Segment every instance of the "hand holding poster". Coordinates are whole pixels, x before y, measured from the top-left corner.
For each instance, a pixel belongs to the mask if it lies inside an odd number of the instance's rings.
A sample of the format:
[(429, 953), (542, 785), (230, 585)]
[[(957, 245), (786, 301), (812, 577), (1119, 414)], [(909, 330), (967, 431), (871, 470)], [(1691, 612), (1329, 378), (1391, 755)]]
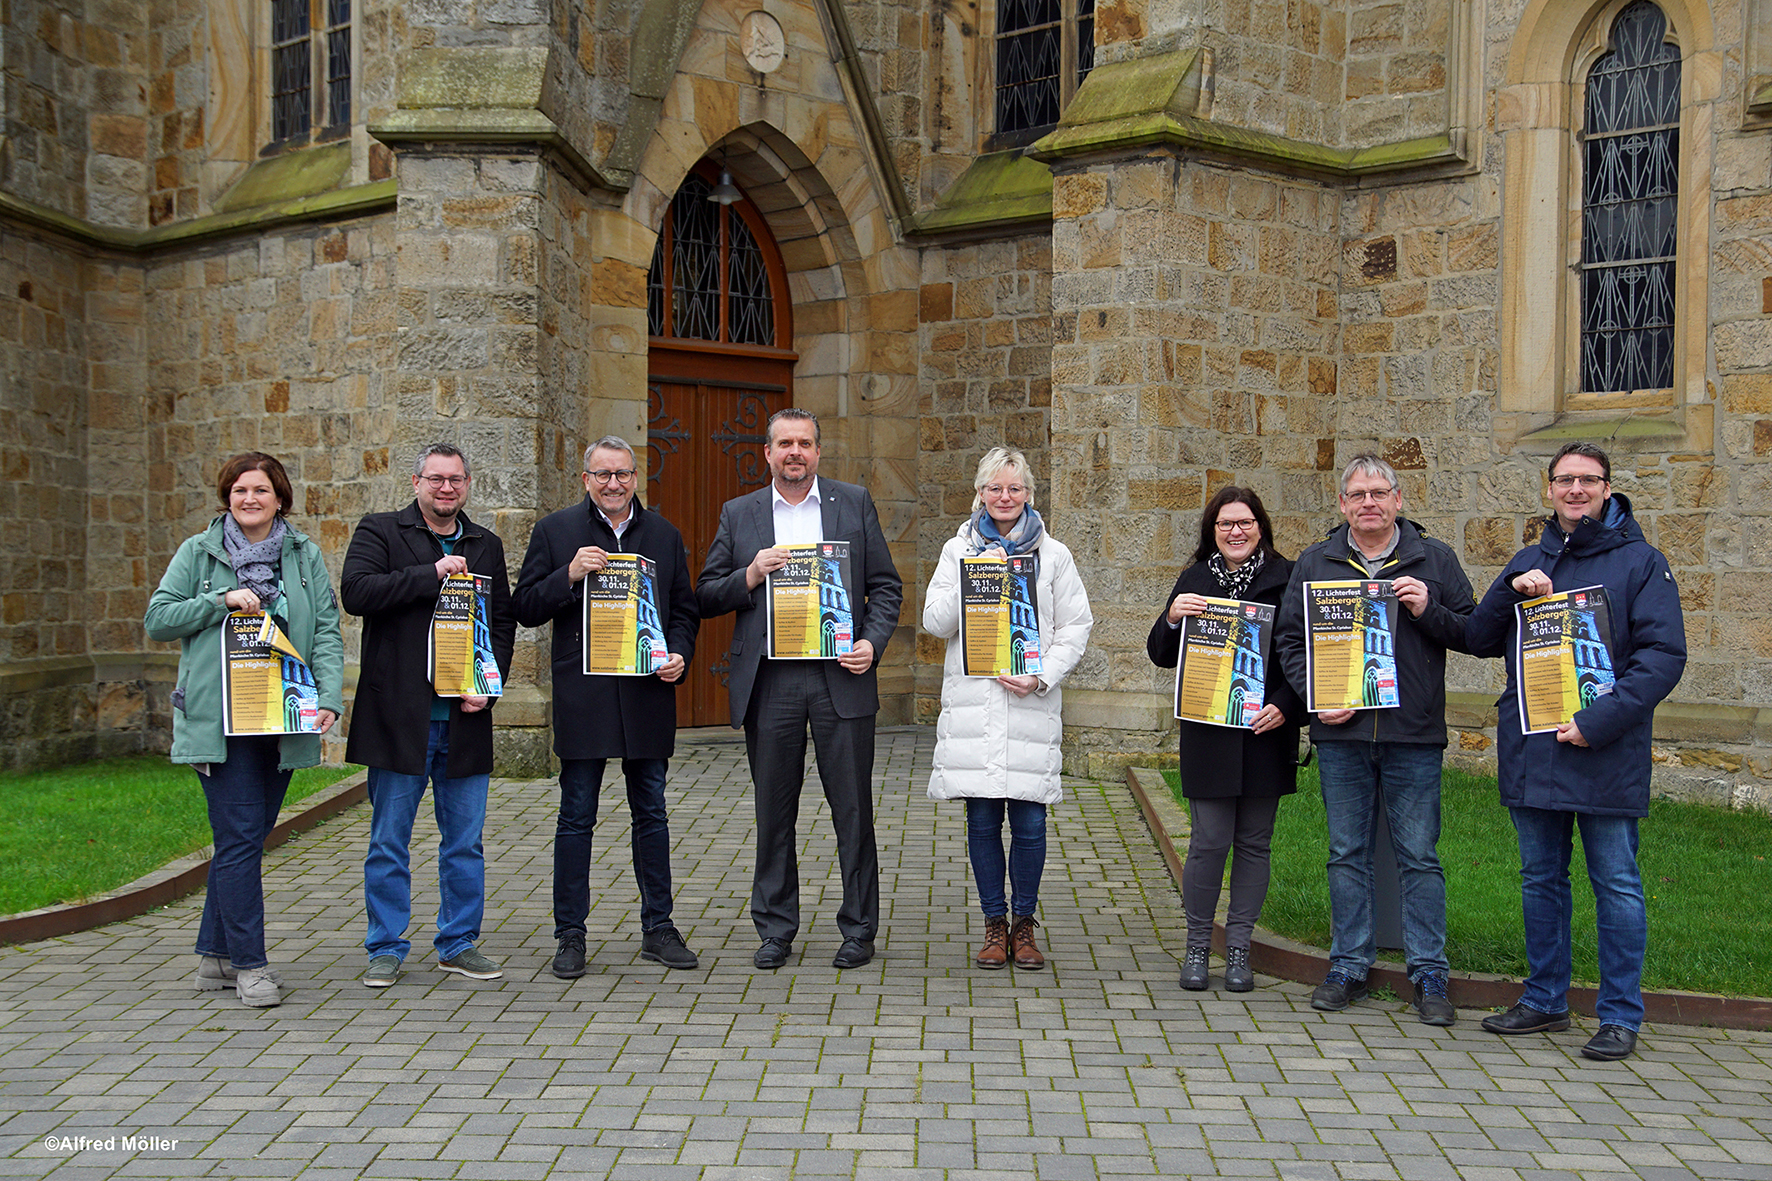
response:
[(1038, 675), (1043, 671), (1037, 615), (1036, 560), (1032, 554), (1009, 557), (977, 557), (960, 559), (960, 641), (962, 648), (964, 676), (975, 677)]
[(231, 612), (222, 622), (221, 641), (224, 735), (237, 736), (319, 732), (318, 690), (312, 672), (272, 617), (263, 612)]
[(1522, 733), (1550, 732), (1573, 720), (1575, 713), (1612, 691), (1615, 677), (1610, 648), (1609, 604), (1604, 587), (1595, 586), (1547, 595), (1517, 604), (1514, 661)]
[(1268, 604), (1208, 598), (1203, 613), (1184, 617), (1175, 687), (1175, 718), (1234, 728), (1250, 728), (1265, 704), (1266, 672), (1275, 608)]
[(669, 659), (655, 594), (656, 562), (639, 554), (610, 553), (605, 568), (589, 572), (584, 579), (582, 672), (593, 675), (650, 676), (658, 671)]
[(470, 574), (449, 575), (442, 583), (429, 637), (429, 672), (434, 691), (444, 697), (483, 696), (502, 696), (502, 678), (491, 645), (488, 598), (491, 582), (489, 576)]
[(850, 553), (848, 541), (827, 541), (780, 546), (789, 554), (787, 564), (766, 577), (765, 606), (768, 637), (766, 655), (773, 659), (833, 659), (854, 650), (854, 618), (850, 595)]
[(1398, 707), (1399, 701), (1394, 642), (1398, 603), (1390, 580), (1342, 580), (1304, 583), (1307, 684), (1307, 709), (1312, 712)]

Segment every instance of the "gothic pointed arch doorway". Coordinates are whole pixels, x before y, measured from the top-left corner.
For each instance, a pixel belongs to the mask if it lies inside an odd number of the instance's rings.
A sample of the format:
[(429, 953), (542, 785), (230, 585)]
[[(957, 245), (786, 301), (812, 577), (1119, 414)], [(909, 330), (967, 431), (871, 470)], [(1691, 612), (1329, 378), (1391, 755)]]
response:
[[(686, 179), (666, 210), (648, 277), (648, 481), (646, 501), (682, 530), (693, 572), (699, 573), (717, 528), (720, 508), (729, 499), (764, 486), (770, 481), (763, 455), (764, 427), (771, 413), (792, 404), (793, 352), (792, 308), (783, 260), (761, 212), (742, 192), (721, 190), (727, 202), (713, 200), (722, 174), (705, 160)], [(678, 693), (680, 726), (729, 725), (726, 663), (735, 620), (728, 616), (704, 621), (690, 671)]]

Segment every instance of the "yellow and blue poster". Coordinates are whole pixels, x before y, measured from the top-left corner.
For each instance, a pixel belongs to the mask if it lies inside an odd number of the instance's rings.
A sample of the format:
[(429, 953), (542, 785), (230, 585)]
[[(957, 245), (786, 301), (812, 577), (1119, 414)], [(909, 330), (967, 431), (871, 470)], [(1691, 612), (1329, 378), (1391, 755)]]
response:
[(854, 618), (850, 589), (850, 543), (841, 540), (779, 546), (788, 552), (788, 563), (768, 576), (765, 591), (767, 634), (766, 655), (773, 659), (833, 659), (854, 650)]
[(1303, 583), (1304, 594), (1307, 676), (1307, 707), (1311, 712), (1394, 708), (1400, 705), (1394, 641), (1398, 603), (1390, 580), (1339, 580)]
[(452, 574), (443, 580), (430, 631), (429, 670), (434, 692), (443, 697), (477, 696), (494, 697), (502, 695), (502, 678), (491, 645), (489, 614), (490, 576), (471, 574)]
[(642, 555), (612, 552), (604, 569), (588, 573), (583, 582), (582, 671), (589, 675), (649, 676), (657, 672), (669, 659), (656, 596), (656, 562)]
[(1038, 675), (1043, 671), (1037, 611), (1037, 556), (1030, 554), (1007, 557), (995, 556), (960, 559), (960, 625), (964, 675), (975, 677)]
[(1609, 602), (1603, 587), (1595, 586), (1547, 595), (1517, 604), (1514, 658), (1522, 733), (1550, 732), (1573, 720), (1574, 714), (1613, 690), (1615, 675), (1610, 646)]
[(270, 615), (262, 612), (231, 612), (222, 623), (221, 642), (224, 735), (235, 736), (319, 732), (317, 686), (310, 668)]
[(1248, 729), (1265, 704), (1265, 686), (1275, 608), (1269, 604), (1208, 598), (1204, 612), (1184, 618), (1175, 686), (1175, 718), (1199, 723)]

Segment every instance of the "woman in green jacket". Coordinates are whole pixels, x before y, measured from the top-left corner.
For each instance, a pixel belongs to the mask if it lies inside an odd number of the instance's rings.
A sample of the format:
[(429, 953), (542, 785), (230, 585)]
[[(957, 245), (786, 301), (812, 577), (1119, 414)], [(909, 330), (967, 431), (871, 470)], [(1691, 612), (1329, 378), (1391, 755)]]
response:
[[(207, 800), (215, 847), (196, 949), (200, 959), (194, 985), (201, 991), (234, 988), (242, 1003), (256, 1008), (280, 1004), (280, 976), (266, 962), (261, 869), (263, 842), (276, 821), (293, 769), (318, 763), (321, 737), (342, 711), (343, 648), (336, 602), (317, 543), (287, 525), (284, 517), (294, 497), (283, 465), (272, 456), (250, 451), (224, 462), (215, 485), (224, 510), (205, 530), (182, 543), (148, 604), (145, 629), (153, 640), (181, 642), (178, 682), (173, 695), (173, 762), (193, 765)], [(230, 612), (262, 612), (270, 614), (310, 668), (317, 687), (317, 732), (227, 737), (223, 728), (221, 630)]]

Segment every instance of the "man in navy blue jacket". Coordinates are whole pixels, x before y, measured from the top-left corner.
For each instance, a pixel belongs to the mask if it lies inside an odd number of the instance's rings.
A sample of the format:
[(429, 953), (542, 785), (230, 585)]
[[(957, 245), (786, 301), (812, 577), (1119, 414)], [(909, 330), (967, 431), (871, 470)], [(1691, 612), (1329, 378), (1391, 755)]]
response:
[(1568, 875), (1574, 827), (1578, 824), (1596, 904), (1600, 984), (1595, 1012), (1602, 1025), (1581, 1052), (1590, 1059), (1617, 1060), (1633, 1053), (1644, 1011), (1640, 983), (1648, 935), (1644, 894), (1637, 862), (1638, 820), (1648, 812), (1651, 774), (1650, 744), (1654, 708), (1680, 681), (1687, 655), (1680, 598), (1665, 556), (1647, 543), (1625, 496), (1611, 494), (1609, 457), (1598, 446), (1573, 441), (1559, 449), (1549, 465), (1548, 495), (1555, 510), (1537, 543), (1520, 550), (1492, 586), (1468, 622), (1467, 640), (1474, 655), (1501, 656), (1513, 650), (1517, 603), (1555, 592), (1603, 586), (1609, 613), (1613, 685), (1555, 730), (1524, 734), (1518, 703), (1517, 669), (1509, 658), (1506, 689), (1498, 704), (1500, 794), (1516, 828), (1522, 860), (1522, 898), (1529, 973), (1521, 999), (1510, 1011), (1484, 1019), (1483, 1028), (1500, 1035), (1562, 1030), (1570, 1026), (1566, 995), (1571, 976), (1571, 889)]

